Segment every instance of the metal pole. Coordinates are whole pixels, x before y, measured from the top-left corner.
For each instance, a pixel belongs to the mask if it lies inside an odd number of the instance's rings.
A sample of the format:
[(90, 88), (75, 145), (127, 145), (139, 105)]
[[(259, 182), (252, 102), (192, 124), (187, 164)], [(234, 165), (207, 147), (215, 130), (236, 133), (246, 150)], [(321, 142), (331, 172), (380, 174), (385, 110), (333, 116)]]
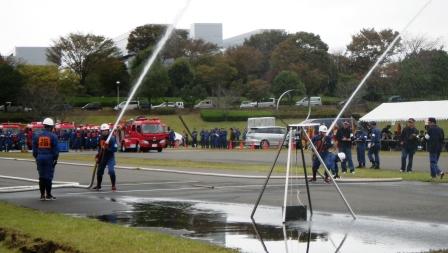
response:
[[(311, 200), (309, 185), (307, 173), (305, 158), (303, 147), (302, 143), (300, 143), (300, 147), (302, 159), (303, 168), (304, 170), (305, 182), (307, 191), (308, 201), (310, 209), (310, 219), (312, 219), (313, 213), (312, 205)], [(306, 133), (303, 127), (301, 127), (300, 138), (300, 142), (301, 140), (301, 136)]]
[(263, 195), (269, 181), (276, 164), (282, 149), (282, 146), (287, 136), (287, 132), (286, 132), (281, 143), (281, 145), (279, 145), (277, 154), (269, 172), (265, 181), (255, 203), (250, 217), (253, 220), (254, 215), (257, 209)]
[(331, 175), (331, 173), (327, 167), (324, 161), (318, 152), (315, 146), (307, 134), (305, 134), (305, 136), (310, 143), (310, 145), (315, 153), (316, 157), (318, 157), (319, 160), (330, 177), (333, 183), (339, 194), (343, 200), (347, 208), (351, 214), (354, 220), (355, 219), (356, 221), (356, 216), (348, 202), (340, 189), (338, 185)]
[(296, 89), (290, 89), (292, 90), (288, 90), (281, 94), (278, 99), (277, 102), (276, 107), (277, 112), (278, 110), (279, 104), (283, 96), (292, 91)]
[(288, 131), (289, 133), (288, 149), (287, 158), (286, 172), (285, 179), (285, 190), (284, 194), (283, 213), (283, 223), (287, 222), (286, 221), (286, 209), (287, 201), (288, 189), (289, 177), (290, 165), (292, 146), (292, 137), (294, 130), (293, 132), (292, 128)]
[(116, 81), (117, 89), (117, 107), (119, 104), (119, 89), (120, 81)]

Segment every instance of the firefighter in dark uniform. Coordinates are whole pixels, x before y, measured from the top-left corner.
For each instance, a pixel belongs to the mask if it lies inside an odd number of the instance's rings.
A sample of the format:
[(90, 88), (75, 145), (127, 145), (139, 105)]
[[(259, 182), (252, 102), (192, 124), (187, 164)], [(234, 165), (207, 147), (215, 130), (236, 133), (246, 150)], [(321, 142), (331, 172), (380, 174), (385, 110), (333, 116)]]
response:
[(116, 191), (116, 177), (114, 168), (115, 164), (115, 158), (114, 154), (117, 150), (117, 145), (116, 140), (114, 136), (111, 137), (108, 143), (106, 143), (109, 134), (110, 128), (108, 124), (105, 123), (100, 126), (101, 136), (98, 151), (98, 155), (97, 153), (96, 157), (98, 165), (97, 176), (97, 185), (92, 189), (100, 190), (103, 176), (106, 166), (108, 167), (108, 171), (111, 181), (112, 187), (112, 191)]
[[(326, 135), (327, 129), (326, 125), (321, 125), (319, 128), (319, 134), (314, 136), (311, 141), (312, 141), (323, 161), (327, 163), (326, 161), (328, 153), (329, 153), (329, 149), (333, 146), (332, 137), (328, 135)], [(310, 180), (311, 182), (315, 182), (318, 169), (319, 169), (321, 163), (319, 159), (316, 154), (313, 154), (312, 159), (312, 170), (313, 174), (311, 179)], [(329, 176), (327, 172), (325, 170), (325, 176), (324, 181), (328, 183), (330, 182)]]
[(33, 147), (33, 155), (36, 160), (37, 168), (39, 176), (39, 187), (41, 195), (40, 200), (52, 200), (57, 199), (51, 194), (52, 186), (52, 182), (54, 174), (54, 170), (59, 156), (58, 141), (57, 137), (52, 131), (54, 126), (54, 122), (51, 118), (47, 118), (43, 120), (44, 129), (41, 133), (34, 136), (32, 145)]
[(361, 123), (355, 133), (356, 150), (357, 152), (358, 167), (356, 168), (365, 168), (366, 164), (366, 159), (365, 155), (367, 139), (368, 138), (367, 133), (363, 128)]

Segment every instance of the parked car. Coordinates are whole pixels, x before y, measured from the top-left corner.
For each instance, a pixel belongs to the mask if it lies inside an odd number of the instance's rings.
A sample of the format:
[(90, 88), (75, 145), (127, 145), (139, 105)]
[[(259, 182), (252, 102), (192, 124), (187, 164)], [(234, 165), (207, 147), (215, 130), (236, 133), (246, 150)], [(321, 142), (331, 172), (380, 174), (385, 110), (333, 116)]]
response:
[(208, 99), (204, 100), (203, 100), (199, 102), (199, 103), (194, 106), (195, 109), (202, 108), (214, 108), (215, 106), (215, 105), (212, 100)]
[(18, 105), (13, 105), (12, 102), (6, 102), (5, 104), (1, 105), (0, 106), (0, 111), (11, 112), (28, 112), (32, 111), (32, 108), (27, 107)]
[(167, 108), (165, 107), (172, 108), (176, 108), (183, 109), (184, 107), (184, 103), (182, 102), (164, 102), (158, 105), (151, 106), (152, 109), (163, 108)]
[(311, 106), (322, 106), (322, 104), (321, 97), (310, 97), (309, 101), (308, 98), (309, 97), (305, 97), (300, 100), (296, 102), (296, 106), (305, 106), (307, 107), (309, 103), (310, 105)]
[(284, 136), (286, 132), (286, 128), (277, 126), (268, 126), (266, 127), (254, 127), (249, 129), (246, 135), (245, 145), (250, 146), (254, 145), (256, 147), (263, 147), (278, 146), (283, 140)]
[(268, 99), (264, 99), (260, 101), (257, 103), (257, 107), (261, 108), (270, 107), (276, 107), (276, 99), (274, 98), (270, 98)]
[[(351, 102), (350, 106), (356, 106), (357, 108), (361, 107), (365, 107), (365, 109), (368, 105), (366, 101), (362, 99), (356, 99)], [(348, 100), (349, 99), (344, 99), (337, 104), (337, 108), (340, 109), (343, 107)]]
[[(139, 109), (140, 107), (140, 103), (137, 101), (130, 101), (128, 106), (127, 109), (130, 110)], [(116, 111), (122, 110), (124, 107), (126, 103), (126, 101), (124, 101), (122, 102), (113, 108)]]
[(70, 111), (74, 108), (69, 104), (56, 104), (51, 107), (51, 111), (59, 112), (63, 112)]
[(91, 110), (93, 111), (98, 110), (102, 110), (102, 107), (100, 103), (98, 102), (91, 102), (93, 103), (89, 103), (85, 105), (80, 109), (83, 110)]
[(398, 102), (402, 102), (406, 101), (405, 99), (400, 96), (396, 95), (392, 96), (390, 96), (387, 101), (390, 103)]
[(258, 105), (257, 104), (256, 102), (246, 101), (242, 101), (240, 107), (241, 108), (254, 108)]

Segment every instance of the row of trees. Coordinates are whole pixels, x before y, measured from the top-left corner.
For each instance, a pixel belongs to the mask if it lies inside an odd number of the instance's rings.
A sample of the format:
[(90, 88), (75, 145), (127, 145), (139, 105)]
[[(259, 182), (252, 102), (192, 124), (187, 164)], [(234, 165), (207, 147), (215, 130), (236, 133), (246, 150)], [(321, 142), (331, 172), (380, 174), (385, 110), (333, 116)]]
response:
[[(140, 97), (154, 98), (175, 96), (182, 97), (187, 104), (209, 96), (225, 98), (231, 103), (234, 98), (245, 97), (254, 100), (272, 96), (278, 97), (284, 90), (295, 89), (297, 95), (323, 95), (345, 97), (350, 93), (383, 51), (398, 34), (390, 29), (378, 31), (371, 29), (364, 29), (353, 36), (345, 51), (337, 53), (329, 53), (327, 44), (316, 34), (305, 32), (290, 34), (283, 31), (273, 30), (254, 35), (239, 46), (223, 51), (215, 45), (198, 40), (189, 39), (186, 30), (176, 30), (146, 77), (139, 93)], [(90, 34), (70, 34), (55, 40), (47, 55), (53, 66), (28, 66), (6, 59), (0, 59), (0, 87), (3, 91), (0, 96), (0, 102), (15, 100), (19, 102), (23, 101), (31, 105), (30, 96), (51, 95), (52, 101), (57, 101), (65, 96), (115, 96), (116, 82), (120, 80), (120, 89), (126, 93), (139, 75), (144, 63), (167, 28), (163, 25), (144, 25), (134, 29), (128, 37), (127, 54), (123, 55), (111, 40), (104, 37)], [(389, 54), (368, 82), (361, 97), (370, 100), (378, 100), (387, 95), (400, 94), (408, 98), (441, 97), (448, 95), (448, 55), (438, 41), (432, 41), (423, 37), (415, 37), (404, 42), (400, 41)], [(37, 107), (43, 103), (35, 103)]]

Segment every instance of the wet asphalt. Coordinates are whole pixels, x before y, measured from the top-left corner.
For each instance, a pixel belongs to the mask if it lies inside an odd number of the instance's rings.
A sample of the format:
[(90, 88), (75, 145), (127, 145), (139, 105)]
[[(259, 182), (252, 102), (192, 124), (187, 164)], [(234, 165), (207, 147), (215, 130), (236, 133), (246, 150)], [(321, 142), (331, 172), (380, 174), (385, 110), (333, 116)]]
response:
[[(39, 193), (35, 191), (8, 193), (0, 193), (0, 200), (39, 210), (64, 213), (85, 216), (94, 216), (128, 210), (129, 206), (121, 203), (117, 198), (136, 199), (143, 198), (147, 199), (194, 200), (216, 203), (240, 203), (252, 205), (256, 200), (264, 180), (260, 179), (234, 178), (167, 173), (117, 169), (118, 192), (110, 192), (110, 182), (106, 173), (102, 191), (98, 192), (79, 188), (54, 189), (53, 193), (58, 199), (54, 201), (38, 201)], [(448, 185), (414, 182), (394, 182), (390, 183), (340, 183), (341, 188), (356, 214), (361, 215), (420, 221), (425, 221), (448, 224)], [(333, 185), (320, 182), (311, 184), (311, 198), (314, 211), (349, 214)], [(75, 182), (85, 185), (89, 183), (92, 172), (92, 167), (57, 164), (55, 180)], [(21, 161), (0, 160), (0, 175), (37, 179), (37, 174), (35, 164), (31, 162)], [(276, 179), (270, 182), (261, 201), (261, 205), (281, 207), (283, 202), (284, 186), (284, 180)], [(297, 190), (302, 202), (307, 203), (306, 190), (304, 180), (293, 180), (293, 184), (289, 191), (291, 202), (297, 201)], [(0, 187), (24, 185), (29, 185), (34, 183), (8, 179), (0, 179)], [(156, 153), (133, 155), (152, 155)]]

